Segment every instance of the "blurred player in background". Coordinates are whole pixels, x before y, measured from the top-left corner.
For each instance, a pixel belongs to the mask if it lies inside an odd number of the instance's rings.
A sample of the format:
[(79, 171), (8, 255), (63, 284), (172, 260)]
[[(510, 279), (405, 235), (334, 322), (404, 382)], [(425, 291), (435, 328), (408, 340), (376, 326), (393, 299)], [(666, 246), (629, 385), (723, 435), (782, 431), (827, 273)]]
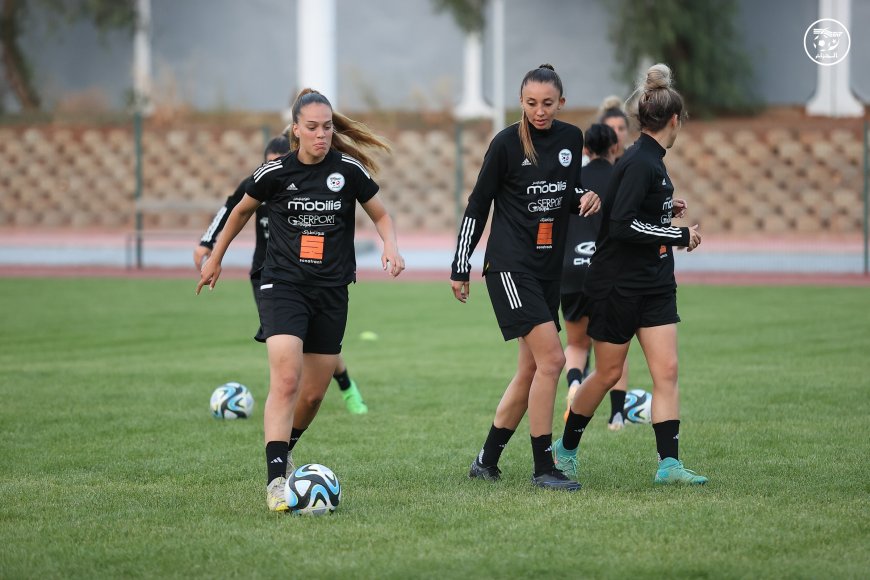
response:
[[(584, 377), (584, 369), (588, 365), (591, 341), (587, 333), (589, 300), (582, 292), (584, 280), (595, 249), (595, 243), (601, 224), (601, 213), (586, 217), (570, 215), (561, 284), (561, 305), (566, 328), (566, 346), (565, 351), (568, 387), (567, 404), (569, 409), (572, 400)], [(614, 160), (619, 147), (616, 133), (610, 126), (600, 123), (591, 125), (585, 136), (585, 149), (591, 160), (582, 170), (581, 183), (583, 188), (598, 192), (605, 192), (613, 169)], [(611, 411), (608, 427), (613, 431), (621, 429), (624, 425), (623, 411), (628, 377), (626, 360), (622, 376), (610, 391)]]
[[(377, 166), (369, 149), (390, 150), (387, 144), (363, 125), (335, 112), (325, 95), (305, 88), (293, 104), (290, 131), (291, 153), (264, 164), (255, 171), (243, 197), (231, 213), (210, 257), (203, 266), (196, 293), (206, 285), (213, 289), (221, 274), (221, 262), (229, 245), (263, 202), (269, 211), (270, 235), (259, 291), (258, 306), (261, 324), (258, 340), (266, 342), (270, 369), (270, 385), (264, 411), (265, 450), (267, 473), (266, 500), (270, 511), (288, 511), (284, 488), (290, 469), (291, 435), (309, 426), (335, 372), (346, 325), (348, 306), (348, 285), (356, 280), (356, 263), (354, 251), (355, 209), (359, 201), (383, 241), (382, 266), (393, 277), (400, 275), (405, 264), (398, 250), (394, 224), (377, 194), (379, 189), (369, 173)], [(300, 396), (311, 404), (298, 406), (303, 413), (294, 414)]]
[[(216, 240), (226, 223), (234, 207), (241, 201), (252, 178), (250, 176), (241, 182), (233, 194), (228, 197), (223, 207), (219, 209), (194, 251), (194, 263), (199, 271), (205, 261), (210, 256)], [(256, 212), (256, 242), (250, 274), (255, 301), (257, 301), (261, 274), (265, 259), (267, 243), (269, 238), (269, 218), (265, 205), (261, 205)], [(366, 414), (368, 410), (355, 381), (350, 378), (343, 357), (339, 355), (336, 369), (333, 376), (338, 384), (347, 409), (352, 414)], [(290, 142), (286, 136), (279, 136), (270, 140), (264, 152), (264, 162), (272, 161), (290, 152)]]
[(465, 304), (469, 295), (470, 257), (483, 232), (493, 202), (495, 206), (483, 272), (495, 314), (505, 340), (518, 339), (519, 352), (516, 374), (507, 386), (480, 454), (473, 460), (468, 477), (497, 481), (501, 473), (497, 465), (503, 450), (528, 409), (534, 468), (532, 483), (539, 487), (572, 491), (580, 488), (555, 468), (552, 453), (552, 416), (558, 380), (565, 362), (558, 327), (559, 288), (568, 215), (579, 207), (582, 215), (592, 215), (601, 206), (596, 194), (580, 190), (580, 173), (583, 136), (579, 128), (554, 119), (565, 102), (562, 82), (551, 65), (543, 65), (526, 73), (520, 89), (522, 120), (498, 133), (491, 141), (462, 220), (451, 276), (453, 296)]
[(677, 324), (680, 320), (677, 310), (673, 246), (687, 247), (690, 252), (702, 242), (698, 227), (673, 227), (672, 218), (684, 217), (686, 202), (673, 198), (674, 188), (663, 161), (666, 150), (673, 146), (681, 127), (684, 114), (682, 97), (671, 86), (671, 72), (667, 66), (658, 63), (648, 70), (645, 81), (639, 88), (638, 113), (641, 135), (616, 166), (606, 194), (596, 252), (589, 268), (583, 290), (590, 297), (588, 334), (594, 339), (596, 370), (582, 382), (573, 400), (562, 438), (552, 444), (557, 467), (569, 477), (577, 479), (578, 449), (582, 435), (603, 397), (621, 376), (631, 339), (636, 335), (643, 349), (653, 381), (652, 419), (659, 462), (653, 482), (660, 484), (704, 484), (708, 479), (685, 468), (679, 458), (679, 396), (677, 376)]
[(618, 148), (615, 155), (614, 163), (620, 159), (624, 153), (628, 145), (629, 133), (629, 123), (628, 118), (623, 108), (623, 104), (620, 98), (616, 96), (609, 96), (603, 101), (599, 118), (599, 122), (607, 125), (615, 131), (618, 142)]

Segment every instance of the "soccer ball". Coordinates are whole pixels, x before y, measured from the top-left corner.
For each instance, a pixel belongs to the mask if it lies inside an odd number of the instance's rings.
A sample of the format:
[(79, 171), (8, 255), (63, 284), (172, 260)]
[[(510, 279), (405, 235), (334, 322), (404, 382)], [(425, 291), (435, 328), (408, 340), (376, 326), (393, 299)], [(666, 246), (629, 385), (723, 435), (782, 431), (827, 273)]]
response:
[(627, 392), (624, 407), (624, 412), (625, 418), (628, 422), (647, 424), (651, 423), (651, 412), (652, 394), (641, 389), (634, 389)]
[(285, 487), (286, 498), (287, 504), (292, 513), (303, 515), (323, 515), (333, 512), (338, 507), (341, 497), (341, 487), (337, 477), (329, 468), (319, 464), (307, 464), (296, 468), (287, 480)]
[(254, 406), (254, 400), (249, 390), (243, 385), (237, 382), (228, 382), (214, 390), (210, 400), (210, 407), (213, 417), (217, 419), (228, 419), (247, 418), (252, 414)]

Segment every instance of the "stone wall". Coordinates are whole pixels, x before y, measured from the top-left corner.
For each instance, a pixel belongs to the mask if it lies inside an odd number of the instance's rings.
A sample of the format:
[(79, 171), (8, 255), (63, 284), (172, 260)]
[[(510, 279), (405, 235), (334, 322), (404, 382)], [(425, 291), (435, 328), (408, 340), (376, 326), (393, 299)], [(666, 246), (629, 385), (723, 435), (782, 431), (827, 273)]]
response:
[[(798, 118), (688, 124), (665, 159), (679, 196), (688, 199), (693, 220), (700, 221), (704, 232), (720, 235), (852, 235), (862, 232), (863, 206), (863, 121), (802, 120)], [(0, 227), (45, 228), (133, 229), (134, 224), (135, 158), (132, 126), (62, 127), (57, 126), (0, 127)], [(261, 128), (220, 129), (207, 127), (153, 128), (146, 126), (143, 137), (143, 209), (146, 229), (202, 231), (224, 199), (260, 161), (265, 137)], [(392, 156), (380, 156), (381, 170), (377, 177), (384, 199), (403, 231), (422, 233), (453, 232), (457, 212), (463, 208), (489, 141), (489, 133), (478, 125), (462, 132), (463, 188), (457, 205), (456, 128), (452, 124), (440, 127), (387, 132), (394, 149)], [(360, 225), (367, 220), (363, 212), (357, 212)]]

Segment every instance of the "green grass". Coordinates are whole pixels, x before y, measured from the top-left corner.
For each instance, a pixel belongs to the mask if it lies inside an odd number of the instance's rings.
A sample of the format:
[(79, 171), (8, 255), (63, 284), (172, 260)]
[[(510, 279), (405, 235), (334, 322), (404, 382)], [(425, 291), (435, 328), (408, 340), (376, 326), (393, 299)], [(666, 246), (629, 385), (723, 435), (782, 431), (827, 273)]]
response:
[[(343, 485), (343, 501), (335, 516), (297, 519), (265, 510), (262, 412), (267, 376), (264, 348), (250, 339), (257, 325), (248, 283), (224, 280), (216, 291), (193, 297), (193, 281), (1, 279), (0, 352), (0, 578), (243, 577), (471, 578), (594, 577), (865, 577), (870, 567), (870, 442), (870, 294), (866, 288), (759, 288), (686, 286), (680, 289), (680, 343), (683, 420), (681, 454), (687, 465), (711, 478), (706, 489), (654, 489), (655, 445), (649, 426), (633, 426), (615, 434), (605, 429), (606, 401), (583, 440), (580, 492), (573, 495), (533, 490), (527, 425), (524, 421), (502, 458), (503, 480), (497, 484), (467, 480), (468, 465), (484, 439), (498, 400), (515, 364), (515, 344), (502, 342), (482, 283), (473, 284), (470, 304), (456, 304), (446, 284), (364, 282), (353, 288), (344, 355), (371, 409), (367, 417), (348, 416), (334, 386), (294, 455), (298, 461), (323, 463), (335, 469)], [(215, 386), (234, 379), (250, 386), (257, 402), (253, 420), (220, 423), (209, 416), (208, 399)], [(650, 388), (639, 350), (632, 347), (632, 387)], [(380, 334), (377, 342), (360, 341), (363, 329)]]

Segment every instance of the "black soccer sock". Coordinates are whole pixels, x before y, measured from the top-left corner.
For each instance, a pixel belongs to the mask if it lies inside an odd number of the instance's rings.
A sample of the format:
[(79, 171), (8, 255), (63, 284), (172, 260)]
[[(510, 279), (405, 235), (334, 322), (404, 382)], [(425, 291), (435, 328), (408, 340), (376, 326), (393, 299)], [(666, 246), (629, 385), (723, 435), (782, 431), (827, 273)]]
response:
[(562, 447), (570, 451), (578, 448), (580, 440), (585, 429), (592, 417), (588, 417), (574, 413), (573, 410), (569, 410), (568, 419), (567, 417), (562, 439)]
[(576, 380), (579, 384), (583, 379), (583, 373), (577, 368), (572, 368), (567, 371), (567, 375), (566, 377), (569, 389)]
[(552, 434), (537, 436), (530, 436), (534, 462), (534, 476), (537, 476), (555, 471), (555, 466), (552, 454)]
[(515, 431), (507, 428), (499, 428), (492, 425), (483, 447), (478, 457), (478, 462), (485, 466), (493, 466), (497, 465), (503, 451)]
[(350, 388), (351, 384), (351, 380), (348, 374), (347, 368), (343, 372), (334, 374), (333, 377), (338, 383), (339, 387), (341, 391), (345, 391)]
[(668, 457), (678, 459), (679, 430), (680, 420), (669, 420), (653, 424), (655, 433), (657, 450), (660, 461)]
[(611, 413), (609, 422), (611, 422), (617, 413), (622, 413), (624, 420), (625, 418), (624, 408), (626, 396), (626, 391), (610, 389)]
[(300, 429), (292, 428), (290, 437), (288, 445), (288, 453), (292, 451), (299, 440), (305, 431), (305, 429)]
[(286, 470), (286, 459), (288, 452), (288, 442), (284, 441), (269, 441), (266, 445), (267, 477), (267, 484), (272, 482), (277, 477), (284, 477)]

